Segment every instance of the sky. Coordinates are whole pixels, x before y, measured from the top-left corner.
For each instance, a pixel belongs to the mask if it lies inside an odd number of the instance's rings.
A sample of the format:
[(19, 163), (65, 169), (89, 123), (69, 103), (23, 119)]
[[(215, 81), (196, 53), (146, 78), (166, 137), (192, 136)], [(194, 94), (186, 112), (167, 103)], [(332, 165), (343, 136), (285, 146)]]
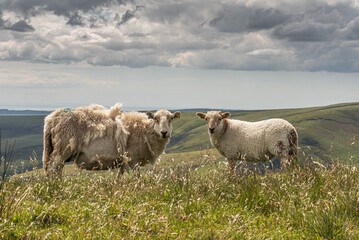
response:
[(359, 0), (200, 0), (61, 0), (0, 0), (0, 108), (17, 109), (50, 109), (88, 105), (97, 103), (108, 107), (118, 102), (123, 102), (126, 109), (172, 108), (273, 109), (307, 107), (359, 101)]

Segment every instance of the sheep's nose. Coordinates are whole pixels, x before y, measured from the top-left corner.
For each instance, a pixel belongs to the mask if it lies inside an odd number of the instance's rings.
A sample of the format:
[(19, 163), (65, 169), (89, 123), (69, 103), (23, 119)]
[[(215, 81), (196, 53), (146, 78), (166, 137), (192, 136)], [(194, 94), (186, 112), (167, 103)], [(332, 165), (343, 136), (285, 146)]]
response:
[(213, 133), (214, 133), (214, 128), (209, 128), (210, 132)]
[(161, 131), (162, 137), (165, 138), (168, 132), (166, 131)]

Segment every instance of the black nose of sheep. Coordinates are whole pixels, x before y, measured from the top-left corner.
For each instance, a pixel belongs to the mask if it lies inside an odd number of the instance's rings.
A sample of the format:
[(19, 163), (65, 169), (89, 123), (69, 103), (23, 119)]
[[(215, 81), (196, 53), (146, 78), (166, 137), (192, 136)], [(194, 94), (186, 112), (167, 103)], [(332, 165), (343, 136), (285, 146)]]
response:
[(167, 137), (167, 133), (169, 132), (166, 131), (161, 131), (162, 137), (165, 138)]
[(209, 128), (210, 132), (210, 133), (214, 133), (214, 128)]

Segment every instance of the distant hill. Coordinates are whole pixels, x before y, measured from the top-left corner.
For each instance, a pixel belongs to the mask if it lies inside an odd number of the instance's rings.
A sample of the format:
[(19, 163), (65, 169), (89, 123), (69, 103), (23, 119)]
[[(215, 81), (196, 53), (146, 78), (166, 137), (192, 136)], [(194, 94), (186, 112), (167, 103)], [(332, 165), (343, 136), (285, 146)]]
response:
[[(347, 103), (320, 107), (291, 109), (248, 111), (231, 111), (231, 118), (249, 121), (257, 121), (272, 118), (283, 118), (289, 121), (296, 127), (299, 137), (299, 144), (302, 150), (308, 155), (326, 162), (331, 156), (335, 158), (340, 157), (345, 161), (359, 161), (359, 150), (358, 143), (354, 141), (359, 139), (359, 103)], [(34, 150), (38, 156), (40, 162), (43, 149), (42, 144), (43, 123), (44, 117), (50, 112), (42, 111), (23, 111), (29, 114), (19, 114), (20, 111), (13, 111), (17, 114), (10, 114), (2, 115), (0, 109), (0, 126), (3, 145), (7, 138), (10, 142), (16, 140), (15, 152), (17, 160), (27, 163)], [(166, 150), (167, 153), (184, 152), (193, 151), (203, 149), (210, 147), (210, 143), (205, 122), (197, 117), (195, 111), (205, 111), (208, 109), (190, 109), (193, 111), (182, 111), (182, 117), (174, 122), (174, 127), (173, 136)]]
[(46, 115), (50, 113), (50, 111), (31, 110), (14, 110), (4, 109), (0, 109), (0, 115)]
[[(231, 118), (249, 121), (258, 121), (270, 118), (282, 118), (287, 120), (295, 126), (298, 132), (299, 138), (299, 144), (301, 148), (307, 155), (319, 158), (324, 161), (328, 161), (330, 156), (337, 157), (341, 156), (345, 162), (351, 157), (359, 161), (359, 150), (358, 143), (351, 144), (353, 139), (359, 140), (359, 103), (346, 103), (341, 104), (319, 107), (292, 109), (269, 110), (249, 111), (231, 111)], [(174, 121), (174, 131), (172, 139), (167, 148), (166, 152), (176, 152), (196, 150), (205, 148), (210, 145), (209, 137), (207, 131), (204, 121), (196, 116), (194, 112), (183, 112), (183, 116), (180, 120)]]

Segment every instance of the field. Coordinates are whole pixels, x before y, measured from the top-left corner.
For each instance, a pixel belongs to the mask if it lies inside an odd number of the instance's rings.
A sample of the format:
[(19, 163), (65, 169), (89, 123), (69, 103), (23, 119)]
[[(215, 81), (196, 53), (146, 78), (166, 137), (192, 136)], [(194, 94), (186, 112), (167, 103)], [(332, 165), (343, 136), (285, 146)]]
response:
[[(34, 171), (14, 175), (0, 182), (0, 239), (359, 239), (359, 154), (357, 139), (359, 132), (359, 103), (302, 109), (232, 112), (232, 118), (256, 121), (272, 117), (281, 117), (287, 119), (297, 128), (300, 139), (299, 163), (274, 171), (268, 171), (264, 174), (249, 172), (245, 167), (235, 175), (227, 175), (225, 159), (209, 146), (208, 135), (203, 121), (195, 116), (195, 112), (183, 112), (183, 117), (175, 122), (173, 137), (166, 153), (156, 165), (141, 168), (141, 177), (137, 177), (131, 172), (125, 174), (119, 183), (115, 183), (116, 171), (81, 171), (71, 164), (65, 166), (64, 177), (60, 179), (49, 179), (44, 176), (41, 167), (41, 154), (32, 156), (32, 148), (41, 153), (41, 133), (43, 116), (29, 116), (25, 117), (13, 116), (0, 117), (3, 138), (16, 139), (16, 159), (21, 151), (28, 152), (27, 158), (32, 157), (32, 164), (27, 160), (23, 168), (36, 167)], [(312, 160), (322, 162), (325, 166), (318, 165)], [(34, 163), (39, 162), (39, 170)], [(10, 158), (8, 153), (3, 159)]]
[(239, 176), (229, 176), (226, 172), (226, 162), (212, 149), (193, 152), (166, 154), (157, 165), (142, 169), (142, 175), (139, 179), (131, 173), (125, 174), (119, 183), (114, 183), (116, 172), (96, 172), (81, 171), (67, 164), (63, 179), (49, 180), (42, 175), (42, 169), (11, 177), (0, 192), (0, 239), (7, 239), (359, 239), (359, 171), (354, 165), (348, 166), (335, 161), (325, 169), (313, 167), (309, 161), (302, 166), (292, 166), (279, 172), (268, 172), (264, 175), (246, 174)]

